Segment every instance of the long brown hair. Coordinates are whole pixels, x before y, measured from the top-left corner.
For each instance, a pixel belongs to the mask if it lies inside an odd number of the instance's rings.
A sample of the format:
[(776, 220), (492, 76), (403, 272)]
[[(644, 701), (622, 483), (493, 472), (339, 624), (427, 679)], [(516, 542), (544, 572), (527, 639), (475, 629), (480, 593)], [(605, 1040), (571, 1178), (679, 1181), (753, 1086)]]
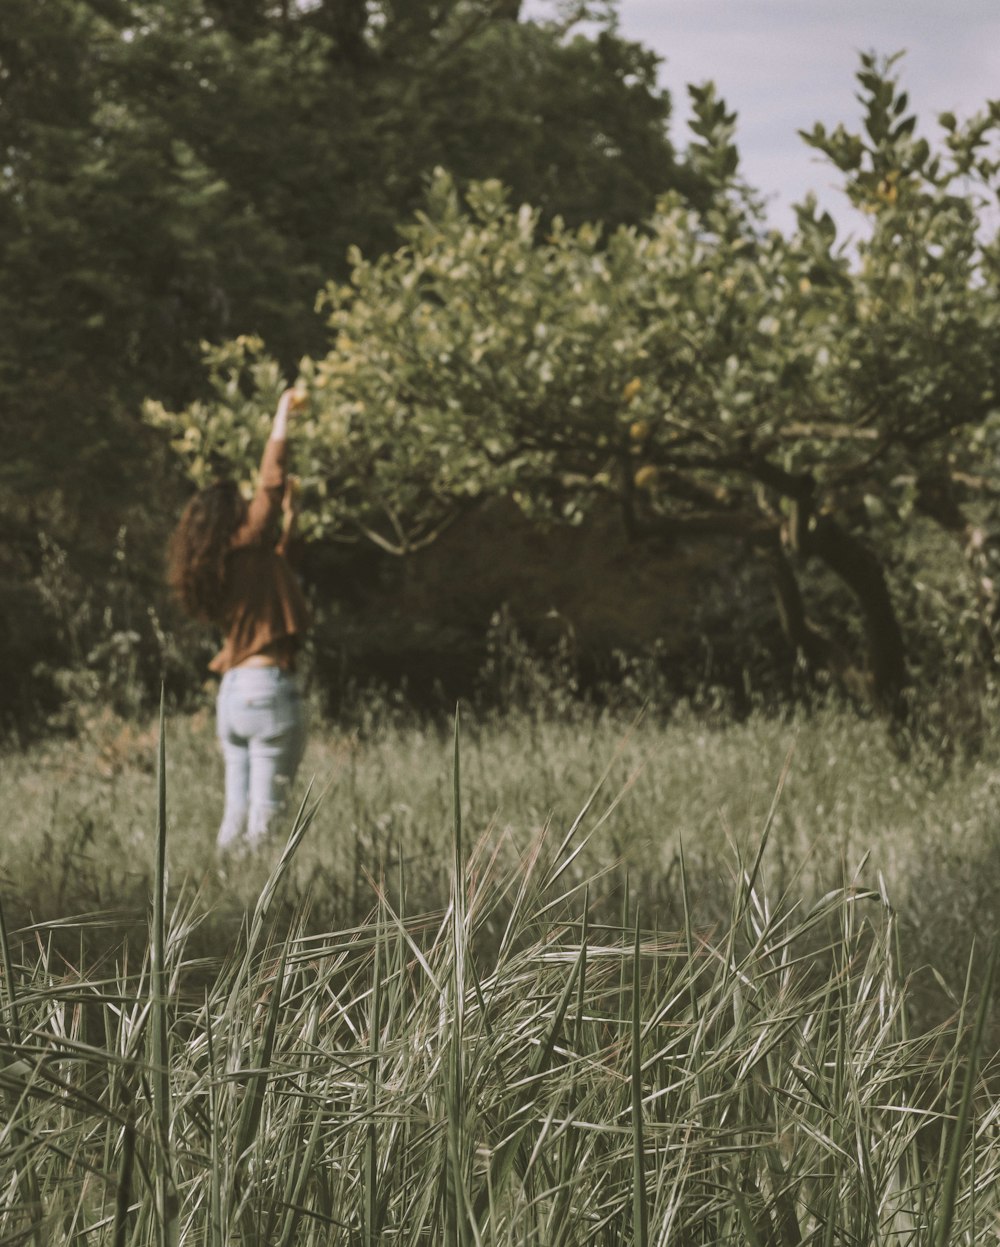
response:
[(225, 559), (232, 537), (246, 516), (247, 505), (234, 481), (220, 480), (200, 491), (189, 501), (171, 538), (168, 555), (168, 581), (186, 611), (195, 618), (206, 622), (221, 623), (224, 607)]

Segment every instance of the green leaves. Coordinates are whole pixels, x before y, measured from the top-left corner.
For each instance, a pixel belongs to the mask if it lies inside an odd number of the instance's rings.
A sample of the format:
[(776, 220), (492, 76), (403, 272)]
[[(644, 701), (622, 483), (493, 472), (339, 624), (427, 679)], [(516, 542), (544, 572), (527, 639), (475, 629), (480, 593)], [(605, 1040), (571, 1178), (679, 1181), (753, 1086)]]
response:
[[(497, 180), (474, 184), (463, 201), (452, 178), (440, 170), (429, 186), (425, 207), (403, 231), (404, 247), (374, 262), (353, 251), (351, 283), (330, 284), (323, 298), (332, 349), (301, 364), (314, 404), (298, 435), (304, 474), (313, 487), (314, 532), (362, 532), (400, 553), (416, 548), (472, 500), (515, 492), (538, 514), (579, 514), (598, 478), (623, 497), (630, 492), (636, 453), (665, 468), (754, 478), (754, 456), (782, 453), (790, 466), (836, 488), (871, 456), (871, 438), (925, 444), (957, 423), (974, 426), (984, 414), (979, 396), (992, 392), (986, 344), (995, 328), (979, 275), (973, 215), (943, 209), (933, 185), (921, 192), (896, 163), (872, 191), (873, 179), (910, 141), (913, 129), (905, 117), (879, 133), (878, 153), (839, 126), (831, 137), (819, 126), (811, 137), (848, 171), (851, 195), (867, 205), (874, 194), (883, 216), (854, 266), (837, 242), (834, 222), (811, 199), (799, 207), (796, 234), (759, 236), (746, 215), (693, 216), (676, 197), (664, 197), (643, 231), (625, 228), (604, 235), (591, 226), (543, 228), (538, 211), (515, 205)], [(217, 406), (197, 406), (175, 418), (154, 407), (149, 417), (174, 431), (177, 450), (202, 474), (209, 443), (247, 469), (281, 381), (273, 361), (249, 362), (249, 339), (208, 355)], [(715, 149), (728, 142), (734, 119), (710, 87), (695, 89), (695, 134)], [(873, 108), (901, 118), (907, 101), (868, 61), (860, 76)], [(895, 202), (924, 198), (937, 209), (909, 217), (910, 251), (896, 247)], [(640, 417), (651, 434), (637, 448), (624, 433)], [(658, 505), (683, 515), (668, 495)], [(634, 381), (637, 393), (623, 401), (623, 388)]]
[(713, 187), (724, 190), (728, 187), (737, 170), (739, 162), (738, 150), (733, 141), (736, 129), (736, 113), (727, 111), (725, 104), (717, 95), (715, 84), (710, 82), (703, 85), (689, 85), (688, 90), (691, 100), (693, 115), (690, 125), (691, 132), (702, 142), (693, 144), (689, 149), (689, 155), (694, 166)]
[(248, 492), (251, 488), (254, 474), (284, 382), (278, 363), (264, 352), (263, 341), (253, 336), (242, 336), (220, 347), (203, 346), (213, 400), (195, 402), (181, 414), (171, 413), (160, 403), (148, 400), (143, 412), (148, 424), (171, 433), (171, 446), (184, 463), (189, 475), (201, 487), (220, 474), (234, 474)]

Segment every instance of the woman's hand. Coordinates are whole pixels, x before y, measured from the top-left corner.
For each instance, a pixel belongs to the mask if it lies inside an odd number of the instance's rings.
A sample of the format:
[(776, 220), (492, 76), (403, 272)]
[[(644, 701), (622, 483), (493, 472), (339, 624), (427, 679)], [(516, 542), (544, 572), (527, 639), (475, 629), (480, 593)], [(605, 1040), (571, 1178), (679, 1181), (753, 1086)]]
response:
[(284, 391), (280, 397), (270, 437), (275, 440), (283, 440), (287, 438), (288, 423), (291, 416), (307, 404), (307, 396), (301, 391), (291, 387)]

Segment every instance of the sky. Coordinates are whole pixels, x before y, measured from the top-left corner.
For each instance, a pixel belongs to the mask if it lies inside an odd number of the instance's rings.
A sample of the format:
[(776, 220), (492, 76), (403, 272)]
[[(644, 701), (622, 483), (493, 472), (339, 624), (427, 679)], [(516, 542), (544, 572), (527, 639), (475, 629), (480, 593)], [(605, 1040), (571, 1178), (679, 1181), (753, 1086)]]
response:
[(686, 144), (687, 83), (714, 80), (728, 106), (738, 112), (737, 141), (747, 182), (768, 196), (768, 218), (782, 230), (793, 223), (791, 205), (811, 189), (842, 224), (851, 214), (836, 186), (835, 174), (796, 133), (821, 121), (829, 127), (842, 120), (850, 128), (860, 117), (854, 77), (863, 50), (886, 54), (906, 50), (896, 69), (924, 132), (932, 140), (941, 134), (936, 121), (939, 112), (952, 111), (961, 119), (981, 110), (988, 99), (1000, 99), (1000, 0), (618, 0), (621, 34), (646, 44), (664, 58), (659, 75), (674, 104), (673, 138), (678, 147)]

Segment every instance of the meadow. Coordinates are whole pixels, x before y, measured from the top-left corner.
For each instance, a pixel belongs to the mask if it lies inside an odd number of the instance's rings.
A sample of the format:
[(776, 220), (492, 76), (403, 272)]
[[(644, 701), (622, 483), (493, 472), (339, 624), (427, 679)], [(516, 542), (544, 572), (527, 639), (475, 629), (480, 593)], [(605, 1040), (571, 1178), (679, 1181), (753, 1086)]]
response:
[(222, 782), (209, 710), (166, 722), (164, 759), (156, 722), (139, 727), (97, 716), (78, 740), (43, 743), (0, 760), (3, 950), (0, 1164), (0, 1243), (371, 1244), (935, 1244), (995, 1241), (1000, 1215), (993, 950), (1000, 893), (1000, 738), (970, 754), (916, 737), (903, 748), (881, 725), (829, 706), (803, 716), (754, 714), (741, 722), (692, 708), (634, 718), (592, 711), (468, 715), (454, 732), (380, 706), (345, 727), (315, 726), (303, 768), (298, 810), (260, 857), (220, 869), (211, 852)]

